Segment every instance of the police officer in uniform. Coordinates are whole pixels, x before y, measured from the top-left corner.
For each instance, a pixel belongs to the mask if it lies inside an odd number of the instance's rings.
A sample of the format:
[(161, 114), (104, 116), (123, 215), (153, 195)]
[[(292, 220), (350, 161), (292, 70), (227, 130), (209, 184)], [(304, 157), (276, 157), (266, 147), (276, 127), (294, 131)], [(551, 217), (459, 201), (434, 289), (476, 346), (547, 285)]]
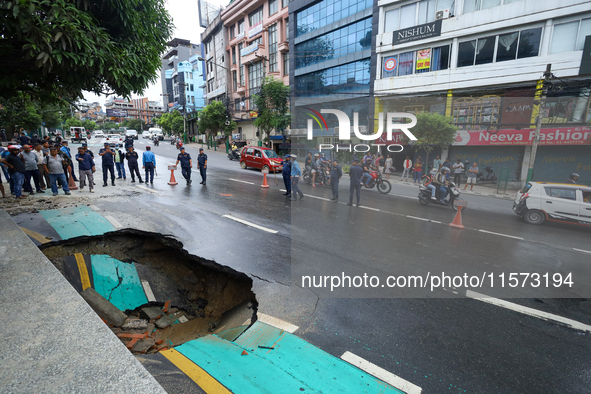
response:
[(191, 185), (191, 176), (192, 160), (189, 154), (185, 152), (185, 148), (181, 147), (180, 153), (178, 154), (177, 159), (175, 166), (181, 163), (182, 176), (186, 179), (187, 185)]
[(127, 160), (128, 164), (129, 171), (132, 179), (131, 183), (135, 183), (135, 174), (139, 178), (139, 183), (143, 183), (139, 170), (138, 160), (140, 155), (135, 151), (133, 146), (128, 148), (128, 152), (125, 155), (125, 159)]
[(200, 152), (198, 156), (198, 166), (202, 180), (201, 184), (205, 186), (206, 184), (206, 179), (207, 159), (207, 155), (204, 153), (203, 148), (200, 148), (199, 151)]
[(338, 191), (339, 181), (342, 176), (342, 168), (338, 165), (338, 161), (334, 158), (330, 174), (330, 180), (333, 198), (330, 200), (335, 202), (336, 204), (338, 201), (338, 195), (339, 195)]
[(99, 154), (102, 158), (102, 162), (103, 180), (104, 182), (103, 187), (108, 186), (107, 182), (108, 178), (108, 172), (110, 172), (112, 184), (112, 186), (115, 186), (114, 160), (114, 152), (110, 149), (108, 141), (106, 142), (103, 149), (100, 149)]
[(283, 195), (290, 197), (291, 195), (291, 163), (290, 159), (291, 155), (287, 154), (281, 164), (283, 167), (282, 174), (286, 191)]

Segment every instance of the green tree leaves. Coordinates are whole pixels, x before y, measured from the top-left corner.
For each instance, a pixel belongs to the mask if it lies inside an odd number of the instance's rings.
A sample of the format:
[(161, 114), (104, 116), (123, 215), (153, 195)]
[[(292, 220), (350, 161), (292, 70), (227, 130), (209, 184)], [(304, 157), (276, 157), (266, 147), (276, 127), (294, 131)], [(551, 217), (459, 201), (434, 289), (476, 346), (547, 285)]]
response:
[(164, 0), (110, 0), (96, 1), (78, 0), (25, 0), (0, 3), (0, 67), (3, 71), (0, 75), (0, 97), (14, 96), (18, 90), (46, 100), (57, 100), (61, 97), (71, 99), (82, 96), (82, 89), (98, 94), (115, 93), (122, 96), (141, 93), (148, 85), (156, 80), (160, 65), (160, 56), (164, 51), (173, 28), (170, 17), (164, 7)]
[(223, 132), (227, 136), (237, 127), (237, 123), (230, 119), (222, 102), (218, 101), (213, 101), (202, 110), (199, 113), (199, 117), (198, 128), (200, 133), (204, 133), (208, 135), (216, 135), (220, 132)]
[(289, 110), (289, 104), (290, 88), (281, 81), (277, 80), (272, 77), (267, 77), (263, 82), (260, 93), (254, 97), (254, 103), (259, 113), (254, 125), (260, 129), (263, 133), (263, 139), (266, 143), (269, 139), (269, 133), (274, 129), (279, 130), (288, 127), (290, 123), (290, 118), (287, 114)]

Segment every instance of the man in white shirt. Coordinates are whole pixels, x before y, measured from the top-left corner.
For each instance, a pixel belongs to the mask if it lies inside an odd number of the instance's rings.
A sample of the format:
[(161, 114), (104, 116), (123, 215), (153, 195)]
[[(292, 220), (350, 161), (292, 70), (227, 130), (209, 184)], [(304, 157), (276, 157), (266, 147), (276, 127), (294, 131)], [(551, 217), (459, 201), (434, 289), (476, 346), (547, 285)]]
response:
[(401, 182), (406, 176), (406, 181), (408, 181), (408, 176), (411, 171), (413, 163), (412, 162), (409, 157), (410, 156), (406, 156), (406, 158), (403, 163), (403, 171), (402, 176), (400, 180)]
[(460, 183), (461, 175), (462, 174), (464, 169), (464, 165), (461, 161), (461, 159), (457, 159), (456, 163), (453, 164), (452, 168), (453, 170), (454, 182), (458, 188), (460, 187)]

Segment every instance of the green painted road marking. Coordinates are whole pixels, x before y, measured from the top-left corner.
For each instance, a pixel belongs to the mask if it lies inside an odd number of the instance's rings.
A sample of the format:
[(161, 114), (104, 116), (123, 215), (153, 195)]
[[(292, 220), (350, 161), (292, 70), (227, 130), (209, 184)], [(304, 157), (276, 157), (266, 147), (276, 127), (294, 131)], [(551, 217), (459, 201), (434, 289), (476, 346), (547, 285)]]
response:
[(58, 210), (46, 210), (40, 212), (47, 222), (55, 229), (62, 239), (67, 239), (81, 236), (85, 236), (101, 235), (107, 232), (115, 230), (114, 226), (106, 219), (94, 211), (89, 207), (85, 206), (60, 209)]
[[(233, 343), (223, 340), (215, 335), (197, 339), (175, 348), (179, 352), (194, 362), (230, 390), (237, 393), (288, 393), (299, 392), (328, 393), (374, 394), (383, 393), (403, 394), (403, 392), (342, 360), (331, 355), (292, 334), (260, 322), (256, 322)], [(244, 350), (249, 355), (241, 355)]]
[(148, 303), (141, 282), (134, 264), (121, 262), (107, 255), (92, 255), (91, 260), (94, 283), (94, 287), (96, 291), (112, 303), (114, 306), (123, 311), (127, 309), (134, 309), (139, 306)]

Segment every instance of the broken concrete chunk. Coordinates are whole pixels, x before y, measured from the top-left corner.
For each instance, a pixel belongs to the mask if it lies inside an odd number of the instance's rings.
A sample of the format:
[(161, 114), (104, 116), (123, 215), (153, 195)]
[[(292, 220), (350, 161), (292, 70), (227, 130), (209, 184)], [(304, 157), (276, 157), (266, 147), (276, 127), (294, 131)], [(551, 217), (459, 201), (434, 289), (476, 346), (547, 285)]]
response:
[(182, 315), (184, 316), (180, 316), (178, 319), (178, 322), (181, 323), (185, 323), (189, 321), (186, 316)]
[(157, 320), (156, 322), (156, 326), (162, 329), (167, 327), (171, 325), (172, 323), (168, 316), (163, 316), (163, 317)]
[(84, 299), (99, 316), (109, 324), (118, 327), (122, 325), (127, 318), (127, 316), (101, 295), (90, 287), (80, 293)]
[(146, 338), (146, 339), (139, 340), (132, 348), (132, 352), (144, 353), (153, 346), (155, 345), (155, 343), (154, 339), (150, 338)]
[(148, 321), (144, 319), (132, 319), (128, 318), (122, 326), (123, 329), (146, 329), (148, 325)]
[(163, 314), (163, 310), (159, 307), (153, 306), (151, 307), (142, 308), (141, 311), (140, 316), (145, 319), (150, 320), (156, 319), (160, 318)]
[(146, 333), (147, 331), (148, 335), (152, 335), (153, 332), (155, 328), (155, 324), (151, 323), (150, 322), (147, 326)]

